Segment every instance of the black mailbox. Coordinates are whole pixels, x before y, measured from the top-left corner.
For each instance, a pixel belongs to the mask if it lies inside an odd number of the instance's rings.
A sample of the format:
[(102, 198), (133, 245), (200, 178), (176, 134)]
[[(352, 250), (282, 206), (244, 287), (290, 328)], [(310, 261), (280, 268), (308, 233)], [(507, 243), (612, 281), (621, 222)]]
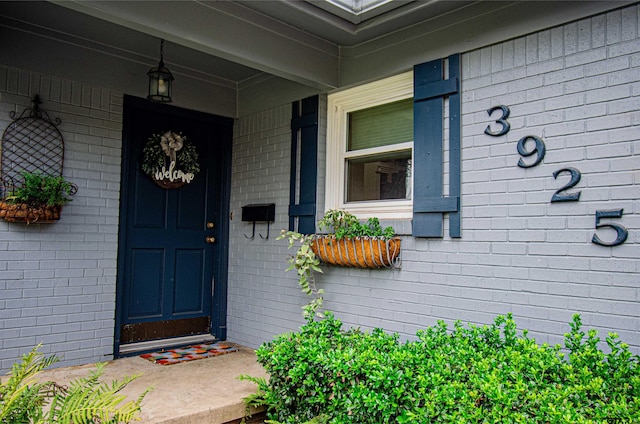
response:
[(261, 222), (271, 222), (275, 221), (275, 203), (270, 203), (268, 204), (254, 204), (246, 205), (242, 207), (242, 221)]

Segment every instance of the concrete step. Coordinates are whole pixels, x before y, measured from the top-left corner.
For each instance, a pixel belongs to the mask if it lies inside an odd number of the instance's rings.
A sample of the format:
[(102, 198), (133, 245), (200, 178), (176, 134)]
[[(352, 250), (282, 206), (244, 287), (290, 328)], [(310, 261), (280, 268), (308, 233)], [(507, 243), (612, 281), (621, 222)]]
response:
[[(255, 383), (239, 380), (238, 377), (243, 374), (258, 377), (266, 377), (266, 371), (257, 363), (254, 351), (238, 345), (239, 351), (218, 356), (171, 365), (159, 365), (137, 356), (114, 360), (108, 363), (102, 379), (107, 382), (129, 375), (140, 374), (139, 378), (130, 383), (123, 391), (131, 401), (151, 385), (154, 389), (145, 398), (142, 405), (141, 421), (136, 423), (153, 424), (221, 424), (233, 422), (246, 416), (246, 407), (242, 399), (257, 390)], [(95, 365), (84, 365), (72, 367), (57, 368), (41, 373), (40, 379), (65, 384), (74, 379), (87, 376)]]

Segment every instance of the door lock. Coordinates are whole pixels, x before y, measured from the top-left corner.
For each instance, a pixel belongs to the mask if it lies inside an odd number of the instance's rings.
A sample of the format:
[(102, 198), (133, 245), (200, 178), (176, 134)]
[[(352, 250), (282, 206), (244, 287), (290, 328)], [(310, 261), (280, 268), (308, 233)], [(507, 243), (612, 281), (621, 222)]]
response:
[(206, 226), (209, 230), (210, 229), (214, 228), (214, 223), (212, 222), (207, 222)]
[(211, 236), (209, 236), (205, 238), (205, 241), (208, 243), (215, 243), (215, 237)]

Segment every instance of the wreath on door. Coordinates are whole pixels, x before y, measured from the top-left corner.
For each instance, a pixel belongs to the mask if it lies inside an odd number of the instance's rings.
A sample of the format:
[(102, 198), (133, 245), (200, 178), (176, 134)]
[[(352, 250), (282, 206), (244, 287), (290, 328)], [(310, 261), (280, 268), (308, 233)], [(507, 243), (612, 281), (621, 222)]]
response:
[(151, 135), (143, 149), (143, 154), (142, 171), (149, 176), (159, 186), (166, 189), (172, 189), (179, 188), (193, 181), (200, 168), (198, 161), (198, 154), (194, 145), (182, 133), (178, 133), (171, 131), (167, 131), (163, 133), (158, 133)]

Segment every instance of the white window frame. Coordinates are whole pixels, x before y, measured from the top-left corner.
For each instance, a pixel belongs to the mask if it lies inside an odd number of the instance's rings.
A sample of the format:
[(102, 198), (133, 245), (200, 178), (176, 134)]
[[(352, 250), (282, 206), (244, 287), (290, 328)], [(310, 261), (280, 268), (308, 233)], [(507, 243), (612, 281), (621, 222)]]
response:
[(413, 165), (413, 142), (402, 143), (382, 148), (373, 148), (347, 153), (348, 114), (355, 111), (398, 101), (413, 97), (413, 71), (405, 73), (328, 95), (327, 132), (326, 183), (325, 190), (325, 209), (341, 209), (346, 210), (361, 218), (377, 217), (381, 219), (404, 219), (412, 217), (413, 199), (371, 201), (345, 202), (345, 187), (346, 159), (353, 157), (359, 157), (383, 151), (388, 152), (411, 149)]

